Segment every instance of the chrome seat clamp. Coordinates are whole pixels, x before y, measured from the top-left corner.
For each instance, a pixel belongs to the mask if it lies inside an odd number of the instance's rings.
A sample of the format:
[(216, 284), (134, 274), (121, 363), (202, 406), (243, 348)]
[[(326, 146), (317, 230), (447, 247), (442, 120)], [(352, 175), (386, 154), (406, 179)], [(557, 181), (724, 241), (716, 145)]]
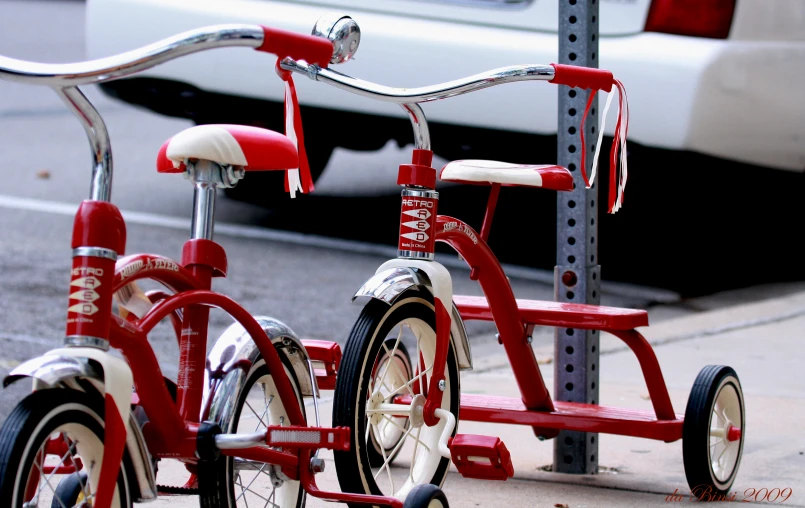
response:
[(101, 247), (78, 247), (73, 249), (73, 257), (96, 257), (108, 259), (116, 261), (119, 255), (114, 250)]
[(110, 349), (110, 345), (109, 341), (103, 338), (83, 335), (69, 335), (64, 337), (64, 347), (90, 347), (107, 351)]

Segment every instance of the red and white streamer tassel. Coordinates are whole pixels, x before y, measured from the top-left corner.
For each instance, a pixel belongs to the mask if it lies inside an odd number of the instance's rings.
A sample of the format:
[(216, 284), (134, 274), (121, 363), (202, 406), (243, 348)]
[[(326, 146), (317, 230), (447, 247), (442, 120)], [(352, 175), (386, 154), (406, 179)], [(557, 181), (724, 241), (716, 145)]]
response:
[(309, 193), (314, 190), (314, 187), (304, 146), (304, 139), (300, 111), (296, 91), (291, 72), (280, 68), (278, 63), (276, 68), (278, 74), (285, 82), (285, 135), (296, 144), (300, 167), (286, 170), (285, 190), (290, 193), (291, 198), (296, 198), (296, 192)]
[[(626, 182), (628, 177), (626, 139), (628, 132), (629, 111), (625, 88), (619, 80), (615, 79), (613, 85), (618, 91), (618, 112), (617, 121), (610, 153), (610, 175), (608, 203), (608, 213), (615, 213), (622, 207)], [(604, 124), (614, 95), (609, 93), (601, 118), (595, 152), (591, 169), (590, 179), (587, 178), (585, 155), (586, 150), (582, 149), (581, 160), (581, 168), (586, 187), (590, 187), (595, 179), (604, 131)], [(582, 147), (586, 146), (584, 142), (584, 123), (596, 93), (591, 93), (587, 103), (580, 127), (580, 138)]]

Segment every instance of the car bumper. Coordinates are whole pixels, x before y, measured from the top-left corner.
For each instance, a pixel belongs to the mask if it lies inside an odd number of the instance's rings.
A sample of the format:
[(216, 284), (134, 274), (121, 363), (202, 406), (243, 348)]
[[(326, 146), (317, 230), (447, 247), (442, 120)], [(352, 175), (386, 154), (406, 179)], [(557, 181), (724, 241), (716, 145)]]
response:
[[(632, 36), (600, 38), (600, 67), (611, 69), (627, 88), (630, 110), (629, 138), (644, 145), (668, 149), (689, 150), (758, 165), (798, 171), (805, 170), (805, 99), (800, 82), (805, 78), (805, 42), (752, 42), (703, 39), (642, 32)], [(444, 22), (359, 11), (348, 13), (362, 26), (362, 44), (354, 60), (335, 69), (369, 81), (394, 86), (414, 87), (447, 81), (508, 65), (557, 62), (557, 35)], [(308, 34), (316, 20), (326, 11), (320, 7), (275, 1), (194, 2), (179, 0), (148, 2), (129, 0), (110, 2), (88, 1), (87, 40), (89, 57), (103, 56), (138, 47), (187, 29), (219, 23), (259, 23)], [(520, 82), (425, 105), (428, 119), (447, 123), (554, 135), (557, 123), (557, 89), (545, 83)], [(274, 61), (261, 54), (236, 47), (191, 55), (155, 68), (142, 75), (183, 81), (209, 91), (279, 101), (283, 99), (284, 87), (274, 75)], [(372, 101), (297, 77), (298, 94), (302, 104), (403, 118), (403, 110), (393, 105)], [(604, 131), (611, 134), (615, 127), (612, 113)]]

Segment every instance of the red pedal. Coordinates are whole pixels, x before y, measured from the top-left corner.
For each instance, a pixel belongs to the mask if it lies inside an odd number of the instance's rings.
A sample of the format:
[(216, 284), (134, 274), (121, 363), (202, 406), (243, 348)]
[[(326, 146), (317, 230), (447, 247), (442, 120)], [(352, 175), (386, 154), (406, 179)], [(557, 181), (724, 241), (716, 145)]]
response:
[(314, 369), (314, 373), (320, 390), (334, 390), (337, 372), (340, 365), (342, 354), (340, 347), (337, 343), (329, 341), (311, 340), (301, 340), (312, 362), (319, 362), (323, 364), (324, 369)]
[(467, 434), (459, 434), (450, 440), (449, 445), (453, 462), (462, 476), (469, 478), (493, 480), (506, 480), (514, 475), (510, 454), (503, 442), (497, 437)]

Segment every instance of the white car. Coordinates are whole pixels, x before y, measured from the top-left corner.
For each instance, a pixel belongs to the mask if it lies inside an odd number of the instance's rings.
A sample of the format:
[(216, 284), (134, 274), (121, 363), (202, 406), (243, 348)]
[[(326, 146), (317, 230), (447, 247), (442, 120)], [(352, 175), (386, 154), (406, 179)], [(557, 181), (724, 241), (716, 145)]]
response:
[[(695, 152), (768, 168), (804, 172), (805, 160), (805, 3), (801, 0), (600, 0), (599, 67), (611, 70), (627, 87), (630, 109), (629, 141), (643, 146)], [(361, 26), (361, 44), (355, 58), (334, 70), (388, 86), (411, 87), (444, 82), (506, 65), (558, 62), (558, 4), (561, 0), (87, 0), (87, 57), (100, 57), (141, 46), (187, 29), (227, 22), (257, 23), (309, 34), (316, 20), (331, 10), (349, 15)], [(235, 48), (197, 54), (151, 69), (138, 77), (106, 84), (105, 91), (118, 98), (165, 114), (189, 118), (199, 123), (224, 122), (264, 125), (282, 132), (283, 85), (264, 55)], [(515, 83), (426, 105), (425, 112), (431, 123), (434, 151), (444, 159), (483, 157), (522, 162), (555, 162), (534, 156), (535, 139), (555, 140), (557, 121), (557, 88), (543, 83)], [(307, 147), (318, 192), (328, 192), (326, 183), (340, 181), (330, 171), (345, 172), (339, 177), (349, 179), (349, 166), (327, 165), (328, 174), (320, 175), (335, 147), (369, 151), (386, 146), (390, 138), (405, 146), (412, 138), (409, 122), (399, 107), (356, 96), (297, 77)], [(349, 184), (355, 193), (397, 190), (393, 176), (380, 184), (363, 175)], [(252, 184), (238, 189), (238, 197), (255, 200), (266, 194)], [(610, 121), (605, 132), (611, 133), (614, 127)]]

